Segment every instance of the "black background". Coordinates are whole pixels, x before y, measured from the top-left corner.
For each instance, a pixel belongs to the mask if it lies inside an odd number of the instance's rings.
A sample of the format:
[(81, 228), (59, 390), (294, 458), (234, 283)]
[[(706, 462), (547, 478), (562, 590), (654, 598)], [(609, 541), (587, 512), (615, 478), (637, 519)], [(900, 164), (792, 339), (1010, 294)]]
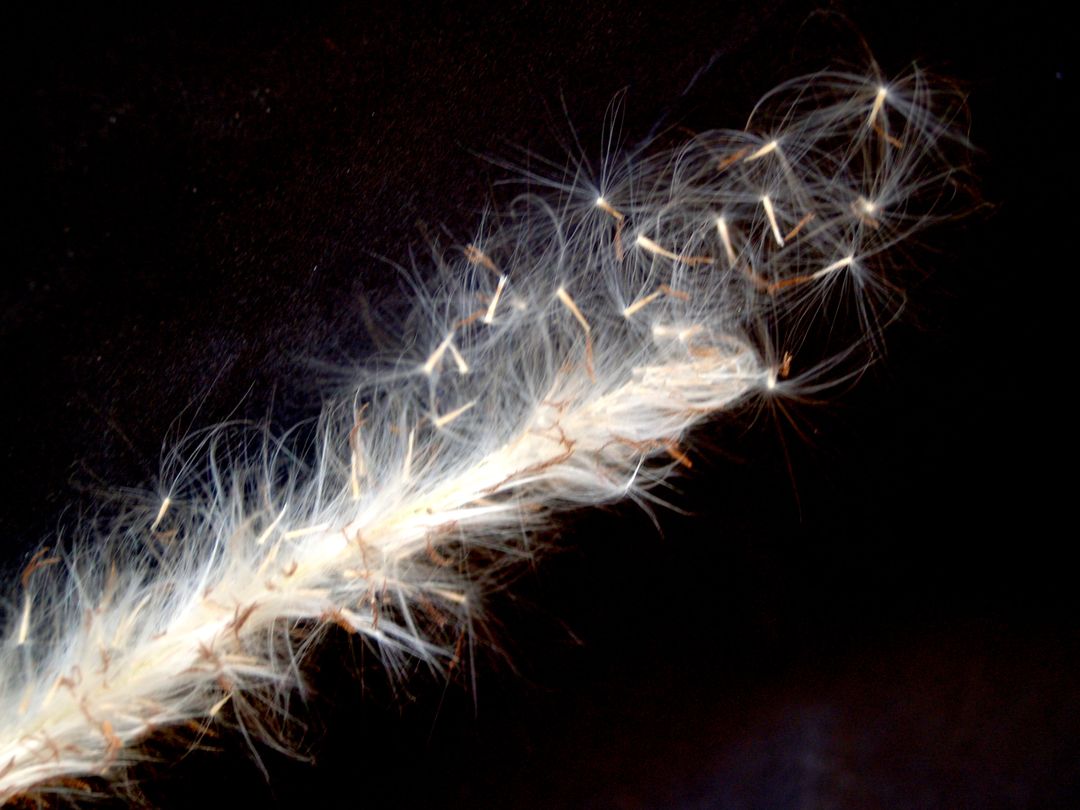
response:
[(842, 60), (865, 64), (855, 30), (890, 75), (915, 62), (956, 79), (968, 91), (982, 210), (920, 237), (905, 319), (888, 331), (889, 354), (854, 389), (796, 415), (798, 428), (745, 414), (702, 429), (676, 504), (692, 514), (661, 513), (659, 531), (633, 507), (569, 516), (557, 541), (563, 550), (529, 571), (491, 605), (494, 646), (477, 651), (476, 686), (420, 673), (400, 684), (339, 638), (312, 662), (313, 695), (303, 742), (314, 766), (259, 749), (272, 777), (266, 783), (236, 733), (185, 756), (162, 744), (164, 762), (133, 773), (150, 805), (626, 807), (1068, 807), (1080, 802), (1080, 654), (1068, 523), (1073, 427), (1063, 389), (1073, 375), (1069, 323), (1071, 211), (1066, 113), (1075, 108), (1074, 62), (1061, 21), (1031, 5), (1005, 12), (970, 3), (845, 4), (824, 21), (809, 2), (764, 3), (507, 3), (435, 9), (412, 3), (320, 4), (278, 12), (256, 5), (112, 6), (108, 11), (5, 10), (4, 132), (7, 209), (0, 295), (4, 428), (0, 441), (0, 536), (8, 572), (102, 486), (152, 484), (163, 439), (234, 416), (291, 424), (316, 412), (331, 370), (366, 353), (363, 300), (402, 294), (382, 257), (405, 263), (435, 229), (466, 236), (505, 173), (480, 156), (511, 156), (519, 146), (558, 159), (572, 124), (596, 154), (607, 102), (628, 87), (624, 129), (631, 144), (661, 125), (740, 127), (756, 98), (783, 79)]

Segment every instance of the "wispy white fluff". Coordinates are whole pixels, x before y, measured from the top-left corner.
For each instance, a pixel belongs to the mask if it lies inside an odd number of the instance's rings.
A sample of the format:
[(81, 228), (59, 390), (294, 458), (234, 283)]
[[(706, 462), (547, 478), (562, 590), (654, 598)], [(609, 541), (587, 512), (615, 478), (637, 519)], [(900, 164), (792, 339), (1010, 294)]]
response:
[(273, 739), (308, 648), (329, 625), (362, 635), (393, 670), (417, 658), (442, 671), (458, 666), (480, 607), (480, 595), (503, 565), (521, 559), (559, 508), (632, 498), (643, 502), (674, 467), (690, 464), (683, 444), (692, 425), (755, 397), (783, 395), (808, 374), (834, 367), (836, 355), (812, 356), (805, 335), (824, 319), (827, 351), (841, 353), (873, 334), (894, 294), (885, 253), (930, 219), (953, 171), (942, 153), (953, 115), (916, 74), (894, 82), (843, 73), (823, 73), (786, 84), (763, 99), (744, 131), (705, 132), (676, 149), (606, 157), (598, 178), (579, 161), (568, 175), (528, 177), (530, 190), (496, 213), (460, 248), (438, 253), (403, 324), (401, 353), (373, 362), (352, 394), (325, 407), (313, 447), (220, 429), (197, 436), (171, 454), (160, 493), (131, 501), (105, 525), (87, 526), (74, 542), (36, 554), (9, 592), (9, 617), (0, 653), (0, 800), (57, 784), (66, 777), (115, 773), (135, 756), (133, 745), (157, 728), (210, 722), (227, 707), (250, 735)]

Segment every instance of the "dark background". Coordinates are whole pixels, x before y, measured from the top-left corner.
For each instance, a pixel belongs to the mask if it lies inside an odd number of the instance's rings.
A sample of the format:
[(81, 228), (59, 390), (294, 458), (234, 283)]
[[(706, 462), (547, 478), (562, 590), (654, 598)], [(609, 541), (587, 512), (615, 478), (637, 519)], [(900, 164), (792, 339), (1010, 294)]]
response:
[(232, 416), (288, 424), (315, 414), (332, 367), (365, 356), (364, 300), (402, 294), (382, 257), (405, 263), (439, 227), (466, 236), (505, 173), (480, 156), (513, 156), (518, 146), (558, 159), (573, 127), (596, 154), (607, 102), (628, 87), (624, 128), (631, 145), (662, 125), (739, 127), (756, 99), (783, 79), (842, 60), (863, 65), (856, 30), (889, 75), (917, 61), (967, 88), (982, 209), (924, 235), (908, 280), (910, 306), (888, 335), (888, 355), (853, 389), (795, 414), (799, 430), (766, 418), (721, 420), (695, 436), (694, 475), (679, 481), (678, 513), (660, 514), (661, 533), (633, 507), (568, 516), (553, 555), (492, 601), (494, 647), (479, 650), (474, 679), (445, 684), (425, 672), (396, 685), (361, 651), (336, 638), (312, 663), (315, 692), (302, 735), (314, 766), (259, 749), (272, 777), (267, 784), (236, 733), (184, 757), (163, 744), (165, 762), (133, 773), (150, 805), (537, 807), (1066, 807), (1080, 804), (1080, 648), (1067, 516), (1072, 504), (1071, 464), (1073, 424), (1059, 401), (1072, 374), (1069, 243), (1072, 231), (1066, 113), (1075, 109), (1075, 59), (1060, 21), (1028, 3), (1007, 13), (974, 3), (839, 4), (824, 21), (811, 3), (499, 3), (434, 10), (413, 3), (323, 4), (277, 12), (252, 2), (221, 10), (202, 3), (146, 8), (4, 10), (5, 255), (0, 274), (0, 362), (5, 431), (0, 436), (0, 541), (8, 571), (103, 487), (152, 484), (163, 441)]

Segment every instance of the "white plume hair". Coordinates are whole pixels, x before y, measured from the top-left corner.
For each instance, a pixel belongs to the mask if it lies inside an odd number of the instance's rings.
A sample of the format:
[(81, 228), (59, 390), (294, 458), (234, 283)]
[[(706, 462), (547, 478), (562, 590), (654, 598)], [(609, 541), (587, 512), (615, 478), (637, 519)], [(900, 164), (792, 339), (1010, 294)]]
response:
[(486, 589), (497, 585), (501, 569), (531, 555), (558, 510), (631, 498), (646, 505), (675, 468), (689, 464), (684, 446), (694, 425), (756, 399), (791, 395), (857, 370), (875, 348), (881, 323), (894, 312), (898, 292), (886, 275), (892, 249), (937, 216), (939, 201), (951, 193), (960, 99), (934, 91), (918, 70), (894, 81), (852, 73), (824, 72), (787, 83), (763, 98), (743, 131), (706, 131), (674, 149), (655, 146), (624, 158), (606, 154), (598, 178), (578, 159), (564, 175), (529, 175), (524, 193), (496, 212), (460, 247), (432, 250), (433, 266), (408, 277), (416, 295), (398, 354), (372, 360), (355, 389), (324, 406), (311, 449), (261, 433), (219, 428), (195, 435), (169, 454), (160, 493), (131, 500), (105, 523), (90, 521), (68, 544), (38, 551), (12, 586), (0, 657), (0, 798), (62, 790), (66, 777), (116, 774), (138, 757), (138, 743), (161, 727), (211, 723), (228, 706), (247, 735), (273, 740), (307, 652), (327, 627), (343, 627), (375, 648), (392, 674), (416, 659), (445, 674), (461, 665)]

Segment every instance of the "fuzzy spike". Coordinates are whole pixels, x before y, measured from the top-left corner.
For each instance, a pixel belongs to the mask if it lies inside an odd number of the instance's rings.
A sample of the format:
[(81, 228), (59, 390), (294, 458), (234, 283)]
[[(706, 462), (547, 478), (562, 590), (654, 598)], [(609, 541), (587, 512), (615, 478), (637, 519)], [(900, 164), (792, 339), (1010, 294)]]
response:
[[(140, 740), (160, 727), (213, 719), (229, 704), (241, 713), (281, 705), (298, 680), (295, 628), (343, 627), (376, 647), (393, 671), (406, 655), (446, 673), (458, 665), (461, 640), (478, 616), (485, 571), (454, 564), (475, 547), (498, 559), (519, 558), (558, 507), (643, 497), (676, 466), (691, 467), (687, 432), (704, 420), (753, 398), (791, 391), (790, 362), (822, 295), (874, 292), (874, 263), (914, 229), (912, 195), (934, 190), (955, 167), (938, 165), (947, 128), (936, 120), (919, 76), (888, 85), (849, 74), (821, 74), (784, 85), (754, 115), (779, 122), (774, 139), (752, 151), (748, 133), (705, 132), (675, 150), (642, 155), (605, 179), (603, 197), (577, 173), (549, 182), (549, 198), (528, 198), (505, 219), (493, 214), (485, 237), (445, 262), (452, 277), (423, 290), (410, 326), (417, 346), (435, 347), (420, 366), (413, 359), (371, 369), (348, 396), (325, 407), (318, 430), (317, 453), (303, 462), (282, 442), (266, 440), (266, 454), (255, 462), (219, 465), (215, 449), (231, 440), (226, 429), (205, 441), (205, 466), (176, 455), (188, 477), (109, 527), (107, 541), (30, 560), (0, 650), (0, 801), (65, 778), (118, 772)], [(160, 548), (161, 526), (168, 526), (168, 548), (152, 556), (132, 555), (132, 547)], [(641, 250), (622, 252), (624, 222)], [(798, 223), (784, 237), (779, 216)], [(877, 312), (860, 300), (859, 313)]]

